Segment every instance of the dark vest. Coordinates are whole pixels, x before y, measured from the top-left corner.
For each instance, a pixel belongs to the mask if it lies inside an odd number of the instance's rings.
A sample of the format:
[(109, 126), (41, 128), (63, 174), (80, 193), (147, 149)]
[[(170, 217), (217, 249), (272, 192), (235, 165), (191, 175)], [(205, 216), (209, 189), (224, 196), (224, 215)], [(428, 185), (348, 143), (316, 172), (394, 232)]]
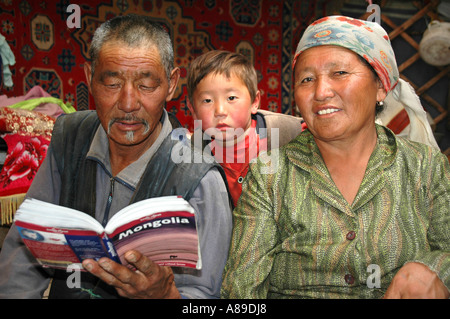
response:
[[(96, 199), (96, 176), (97, 162), (85, 158), (100, 122), (95, 111), (80, 111), (72, 114), (60, 116), (55, 123), (51, 145), (61, 176), (61, 184), (60, 205), (80, 210), (94, 216)], [(189, 200), (200, 181), (210, 169), (216, 167), (226, 180), (220, 165), (210, 159), (195, 164), (194, 155), (198, 150), (190, 148), (191, 159), (189, 163), (176, 163), (170, 158), (173, 147), (182, 145), (180, 139), (175, 140), (169, 135), (149, 162), (134, 194), (130, 204), (147, 198), (170, 195), (181, 195), (184, 199)], [(49, 298), (117, 298), (118, 296), (114, 288), (105, 284), (100, 280), (86, 272), (81, 272), (81, 288), (67, 288), (67, 278), (72, 274), (57, 269), (51, 288)], [(181, 127), (175, 117), (169, 115), (173, 128)], [(176, 136), (182, 140), (185, 136)], [(185, 147), (189, 147), (189, 143), (184, 143)], [(201, 153), (203, 160), (205, 155)]]

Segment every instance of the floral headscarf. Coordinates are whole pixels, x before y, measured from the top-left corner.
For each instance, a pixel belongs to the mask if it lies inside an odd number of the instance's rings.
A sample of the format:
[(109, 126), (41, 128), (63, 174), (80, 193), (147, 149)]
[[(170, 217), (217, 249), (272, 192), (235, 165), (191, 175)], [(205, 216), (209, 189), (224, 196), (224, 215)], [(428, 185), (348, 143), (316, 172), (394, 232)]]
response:
[(413, 88), (406, 82), (400, 78), (394, 52), (392, 48), (388, 34), (378, 23), (361, 20), (343, 16), (329, 16), (320, 19), (312, 23), (305, 31), (297, 47), (293, 62), (294, 68), (299, 55), (306, 50), (312, 47), (324, 45), (334, 45), (344, 47), (356, 53), (366, 60), (374, 69), (382, 83), (387, 93), (392, 92), (388, 97), (389, 103), (401, 103), (406, 110), (410, 119), (411, 129), (409, 138), (413, 140), (431, 145), (435, 147), (439, 148), (434, 138), (425, 112)]

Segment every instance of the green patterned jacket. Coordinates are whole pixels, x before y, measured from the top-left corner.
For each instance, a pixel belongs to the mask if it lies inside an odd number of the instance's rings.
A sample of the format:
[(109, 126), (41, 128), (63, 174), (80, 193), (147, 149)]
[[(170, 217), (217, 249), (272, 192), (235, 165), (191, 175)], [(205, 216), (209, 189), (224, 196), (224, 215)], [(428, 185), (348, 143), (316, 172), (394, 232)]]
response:
[(369, 161), (363, 181), (352, 205), (348, 204), (333, 182), (310, 132), (306, 130), (290, 143), (280, 149), (277, 158), (275, 153), (270, 154), (271, 163), (262, 157), (250, 168), (239, 203), (233, 214), (234, 226), (229, 258), (225, 269), (221, 298), (382, 298), (395, 273), (407, 262), (415, 261), (425, 264), (437, 273), (446, 286), (450, 287), (450, 167), (446, 156), (428, 146), (397, 137), (389, 129), (377, 125), (378, 143)]

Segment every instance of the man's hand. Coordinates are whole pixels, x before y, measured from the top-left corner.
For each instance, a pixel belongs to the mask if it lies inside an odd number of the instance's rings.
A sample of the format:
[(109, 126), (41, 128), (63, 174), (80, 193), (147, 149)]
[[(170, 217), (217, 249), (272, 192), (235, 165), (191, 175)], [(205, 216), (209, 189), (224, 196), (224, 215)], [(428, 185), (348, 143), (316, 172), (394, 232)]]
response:
[(127, 261), (136, 268), (135, 272), (128, 267), (119, 264), (108, 258), (102, 258), (97, 261), (89, 259), (82, 262), (85, 269), (108, 284), (115, 287), (120, 296), (130, 298), (144, 299), (151, 298), (159, 299), (168, 298), (179, 298), (181, 297), (174, 283), (174, 275), (171, 268), (160, 266), (150, 260), (137, 251), (128, 251), (124, 256)]
[(406, 263), (398, 272), (393, 279), (385, 294), (384, 299), (445, 299), (449, 298), (449, 291), (437, 275), (426, 266), (420, 263), (410, 262), (412, 263)]

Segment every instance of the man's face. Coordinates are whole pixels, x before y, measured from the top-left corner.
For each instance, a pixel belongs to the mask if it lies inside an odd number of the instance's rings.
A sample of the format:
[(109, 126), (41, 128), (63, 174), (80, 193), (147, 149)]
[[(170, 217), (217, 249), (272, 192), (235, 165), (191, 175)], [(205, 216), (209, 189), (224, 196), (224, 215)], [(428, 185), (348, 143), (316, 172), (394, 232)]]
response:
[(110, 145), (121, 146), (137, 146), (146, 149), (151, 146), (159, 133), (157, 129), (162, 115), (165, 102), (171, 100), (177, 84), (179, 76), (178, 68), (173, 71), (171, 77), (171, 81), (169, 85), (158, 51), (155, 47), (143, 47), (131, 48), (121, 43), (113, 42), (104, 44), (100, 52), (93, 76), (91, 77), (91, 70), (88, 64), (85, 69), (90, 91), (94, 98), (98, 115), (102, 125), (107, 133), (110, 140)]

